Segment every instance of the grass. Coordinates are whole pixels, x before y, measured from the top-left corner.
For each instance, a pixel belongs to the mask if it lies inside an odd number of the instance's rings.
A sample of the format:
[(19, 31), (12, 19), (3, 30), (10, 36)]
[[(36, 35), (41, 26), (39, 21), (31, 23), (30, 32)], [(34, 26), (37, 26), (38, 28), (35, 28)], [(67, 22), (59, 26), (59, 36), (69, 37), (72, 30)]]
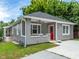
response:
[(55, 47), (56, 45), (52, 43), (44, 43), (33, 45), (28, 46), (25, 48), (19, 45), (16, 45), (10, 42), (0, 42), (0, 59), (18, 59), (26, 55), (32, 54), (39, 51), (44, 50), (48, 48)]

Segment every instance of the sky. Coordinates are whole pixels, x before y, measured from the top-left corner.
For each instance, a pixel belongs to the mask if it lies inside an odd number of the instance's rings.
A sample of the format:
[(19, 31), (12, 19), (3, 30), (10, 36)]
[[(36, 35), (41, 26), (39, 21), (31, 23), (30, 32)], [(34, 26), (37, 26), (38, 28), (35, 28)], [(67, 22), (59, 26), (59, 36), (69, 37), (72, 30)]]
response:
[[(13, 19), (17, 19), (17, 17), (22, 16), (22, 10), (19, 9), (22, 8), (24, 6), (25, 6), (29, 5), (31, 0), (0, 0), (0, 21), (8, 22), (12, 20)], [(70, 0), (66, 0), (64, 1), (68, 1)], [(79, 0), (76, 0), (78, 1), (79, 1)]]
[(22, 10), (19, 10), (24, 6), (26, 6), (30, 4), (30, 0), (0, 0), (0, 21), (8, 22), (12, 20), (10, 19), (18, 19), (16, 18), (22, 15)]

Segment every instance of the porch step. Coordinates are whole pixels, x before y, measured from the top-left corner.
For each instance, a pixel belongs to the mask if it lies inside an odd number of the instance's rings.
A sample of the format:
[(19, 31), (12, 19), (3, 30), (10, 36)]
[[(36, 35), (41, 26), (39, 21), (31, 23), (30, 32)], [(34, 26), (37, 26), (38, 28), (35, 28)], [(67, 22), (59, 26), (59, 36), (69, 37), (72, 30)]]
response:
[(59, 45), (63, 42), (61, 41), (51, 41), (49, 42), (53, 43), (57, 45)]
[(18, 45), (19, 43), (15, 41), (13, 41), (11, 42)]

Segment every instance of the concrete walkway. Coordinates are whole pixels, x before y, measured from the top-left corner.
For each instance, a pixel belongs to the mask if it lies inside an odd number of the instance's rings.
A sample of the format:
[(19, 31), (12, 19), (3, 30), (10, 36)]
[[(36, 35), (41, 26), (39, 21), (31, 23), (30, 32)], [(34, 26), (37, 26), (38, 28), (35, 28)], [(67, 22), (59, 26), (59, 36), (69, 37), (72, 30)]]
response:
[(60, 46), (53, 48), (47, 50), (50, 52), (51, 52), (61, 55), (65, 56), (72, 59), (79, 59), (79, 41), (73, 40), (69, 40), (67, 41), (62, 41), (64, 42), (60, 43)]
[(33, 54), (29, 56), (27, 56), (23, 58), (20, 59), (68, 59), (68, 58), (55, 54), (45, 50), (46, 51), (43, 51)]

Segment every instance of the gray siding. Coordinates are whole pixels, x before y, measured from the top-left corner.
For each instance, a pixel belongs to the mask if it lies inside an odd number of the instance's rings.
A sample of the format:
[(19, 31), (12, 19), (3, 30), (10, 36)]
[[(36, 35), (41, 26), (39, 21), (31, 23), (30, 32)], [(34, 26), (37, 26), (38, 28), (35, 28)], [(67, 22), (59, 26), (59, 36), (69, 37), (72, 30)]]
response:
[(19, 43), (21, 44), (25, 44), (25, 37), (20, 36), (19, 40), (20, 38)]
[(57, 27), (58, 27), (57, 31), (58, 29), (58, 35), (57, 33), (58, 40), (64, 40), (73, 39), (73, 25), (70, 25), (70, 35), (62, 35), (62, 24), (59, 24), (59, 22)]
[(44, 23), (42, 23), (42, 29), (41, 27), (42, 31), (42, 32), (44, 35), (48, 33), (48, 24)]
[[(27, 45), (30, 39), (31, 33), (31, 21), (29, 20), (27, 21), (26, 22), (26, 43)], [(31, 40), (31, 42), (32, 42), (32, 41)]]
[[(30, 34), (31, 30), (31, 21), (30, 20), (26, 20), (26, 25), (25, 23), (26, 27), (26, 32), (25, 30), (26, 34), (25, 33), (26, 37), (25, 39), (25, 37), (21, 36), (21, 24), (22, 23), (18, 24), (19, 25), (19, 29), (18, 30), (19, 30), (19, 34), (17, 36), (17, 26), (18, 25), (13, 26), (12, 30), (13, 28), (13, 33), (12, 38), (13, 40), (19, 42), (21, 44), (25, 44), (25, 40), (26, 38), (26, 43), (27, 45), (30, 44), (34, 44), (38, 43), (49, 42), (50, 41), (49, 38), (50, 40), (50, 35), (48, 33), (48, 24), (44, 23), (41, 23), (41, 28), (42, 26), (41, 30), (43, 35), (37, 36), (31, 36), (31, 32)], [(38, 21), (38, 23), (39, 23), (39, 22)]]
[(49, 42), (49, 38), (50, 36), (48, 34), (48, 28), (47, 24), (43, 23), (37, 22), (40, 23), (42, 28), (41, 27), (42, 35), (36, 36), (31, 35), (31, 21), (29, 20), (30, 21), (26, 21), (26, 42), (27, 46), (29, 44), (34, 44), (38, 43)]
[(48, 35), (42, 35), (38, 36), (30, 36), (30, 39), (27, 39), (27, 44), (34, 44), (46, 42), (47, 42), (51, 41), (49, 40), (50, 36)]
[[(11, 38), (12, 36), (12, 40), (22, 44), (24, 44), (25, 38), (26, 37), (22, 37), (21, 34), (21, 23), (20, 23), (16, 25), (12, 27), (12, 31), (13, 31)], [(18, 25), (18, 36), (17, 33), (17, 25)]]
[(62, 38), (62, 24), (59, 24), (58, 22), (57, 27), (57, 34), (58, 40), (61, 40)]
[[(32, 24), (31, 20), (26, 20), (26, 22), (25, 27), (26, 25), (25, 35), (26, 37), (21, 36), (21, 23), (18, 24), (19, 28), (18, 31), (19, 29), (19, 34), (17, 36), (17, 25), (13, 26), (12, 29), (13, 29), (12, 32), (13, 30), (12, 37), (13, 40), (18, 42), (22, 44), (25, 44), (25, 40), (26, 38), (26, 42), (27, 46), (29, 44), (34, 44), (38, 43), (49, 42), (50, 40), (50, 34), (48, 30), (49, 30), (48, 27), (50, 25), (54, 25), (54, 36), (56, 33), (55, 32), (56, 26), (55, 28), (55, 23), (49, 23), (37, 22), (38, 23), (42, 24), (41, 25), (41, 27), (42, 35), (36, 36), (32, 36), (31, 33), (31, 22)], [(58, 35), (57, 33), (58, 40), (62, 40), (73, 39), (73, 25), (70, 25), (70, 35), (64, 35), (63, 37), (62, 32), (62, 24), (59, 24), (58, 22), (57, 27), (57, 31)]]

